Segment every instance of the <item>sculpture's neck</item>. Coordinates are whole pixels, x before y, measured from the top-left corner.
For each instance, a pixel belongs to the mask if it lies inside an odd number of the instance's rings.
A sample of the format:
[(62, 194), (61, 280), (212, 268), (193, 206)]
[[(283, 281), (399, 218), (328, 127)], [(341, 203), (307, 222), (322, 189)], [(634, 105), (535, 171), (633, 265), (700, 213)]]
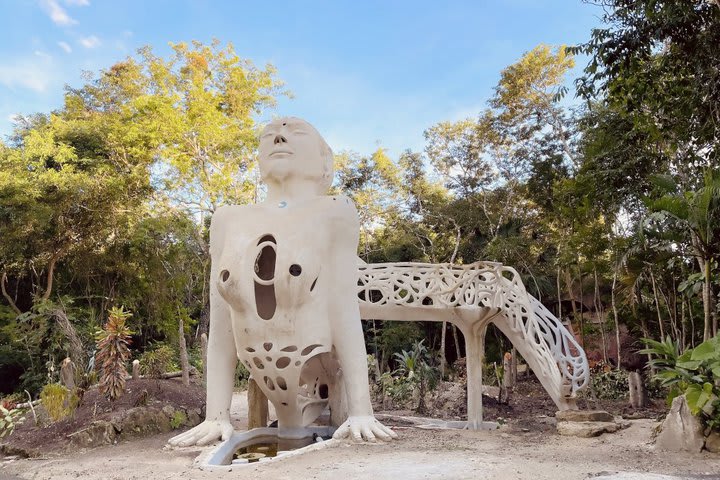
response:
[(311, 180), (295, 179), (291, 182), (282, 182), (266, 181), (267, 187), (267, 197), (264, 203), (272, 204), (282, 202), (298, 202), (319, 196), (325, 195), (326, 193), (316, 180)]

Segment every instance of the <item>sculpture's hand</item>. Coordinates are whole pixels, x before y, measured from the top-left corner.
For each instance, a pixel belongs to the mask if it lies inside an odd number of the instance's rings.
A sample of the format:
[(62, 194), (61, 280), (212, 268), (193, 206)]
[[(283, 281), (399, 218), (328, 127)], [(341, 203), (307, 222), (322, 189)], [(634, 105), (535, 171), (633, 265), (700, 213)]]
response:
[(389, 428), (383, 425), (371, 415), (366, 416), (350, 416), (337, 430), (333, 436), (336, 440), (349, 437), (358, 442), (366, 441), (370, 442), (374, 442), (378, 439), (386, 441), (397, 438), (397, 434)]
[(182, 447), (194, 445), (205, 445), (213, 442), (218, 439), (227, 440), (233, 434), (233, 427), (229, 420), (206, 420), (188, 431), (171, 438), (168, 442), (169, 445)]

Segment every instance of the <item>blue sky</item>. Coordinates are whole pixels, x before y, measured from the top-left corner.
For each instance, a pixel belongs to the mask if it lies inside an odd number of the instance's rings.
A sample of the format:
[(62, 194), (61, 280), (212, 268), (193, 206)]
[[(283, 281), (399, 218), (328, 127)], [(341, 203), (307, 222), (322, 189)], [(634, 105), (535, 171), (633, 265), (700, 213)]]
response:
[(13, 115), (50, 111), (61, 106), (64, 85), (82, 86), (82, 71), (99, 71), (132, 54), (142, 45), (151, 45), (158, 54), (168, 55), (168, 42), (199, 40), (208, 43), (214, 38), (233, 43), (239, 55), (261, 65), (271, 62), (296, 98), (281, 100), (275, 114), (301, 116), (315, 125), (335, 151), (353, 150), (366, 155), (382, 145), (394, 156), (406, 148), (421, 150), (424, 146), (423, 131), (435, 123), (477, 115), (489, 97), (502, 69), (538, 44), (574, 44), (588, 39), (591, 28), (600, 25), (598, 8), (575, 0), (375, 1), (312, 1), (108, 0), (0, 0), (0, 137), (10, 133)]

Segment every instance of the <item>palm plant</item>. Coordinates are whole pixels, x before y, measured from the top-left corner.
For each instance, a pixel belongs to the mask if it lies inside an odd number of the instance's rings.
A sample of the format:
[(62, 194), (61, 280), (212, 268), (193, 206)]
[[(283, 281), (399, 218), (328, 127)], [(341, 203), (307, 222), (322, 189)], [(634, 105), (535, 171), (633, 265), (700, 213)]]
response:
[(648, 220), (668, 218), (677, 226), (689, 234), (693, 254), (697, 260), (703, 276), (704, 341), (717, 334), (717, 317), (713, 315), (713, 300), (711, 280), (711, 272), (720, 259), (720, 170), (708, 170), (705, 175), (702, 186), (694, 191), (683, 191), (670, 176), (655, 176), (653, 180), (656, 186), (665, 192), (663, 196), (649, 203), (649, 207), (655, 212)]
[(122, 308), (113, 307), (109, 310), (108, 320), (103, 330), (96, 332), (97, 356), (96, 364), (101, 370), (99, 389), (109, 400), (113, 401), (121, 396), (124, 391), (127, 372), (126, 363), (130, 355), (129, 345), (131, 341), (130, 337), (132, 333), (126, 325), (126, 321), (132, 314)]

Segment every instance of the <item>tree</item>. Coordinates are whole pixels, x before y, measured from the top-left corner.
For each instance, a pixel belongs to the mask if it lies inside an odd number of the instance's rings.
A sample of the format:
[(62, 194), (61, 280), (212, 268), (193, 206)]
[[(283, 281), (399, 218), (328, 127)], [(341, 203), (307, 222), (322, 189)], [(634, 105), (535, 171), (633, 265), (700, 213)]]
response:
[(584, 71), (585, 75), (577, 81), (578, 92), (588, 100), (599, 100), (630, 119), (633, 132), (641, 132), (663, 149), (671, 149), (673, 165), (684, 176), (683, 183), (693, 186), (692, 182), (697, 180), (695, 173), (717, 163), (720, 155), (717, 138), (717, 126), (720, 122), (720, 110), (716, 108), (720, 101), (720, 72), (717, 67), (720, 57), (717, 47), (720, 42), (720, 9), (716, 3), (703, 0), (600, 0), (599, 4), (605, 8), (603, 19), (606, 28), (594, 29), (589, 41), (572, 49), (590, 56), (590, 60)]
[(696, 259), (703, 277), (704, 332), (702, 340), (706, 341), (717, 334), (717, 317), (714, 306), (713, 272), (720, 263), (720, 170), (706, 171), (703, 186), (695, 191), (682, 191), (670, 176), (656, 177), (656, 181), (667, 193), (663, 196), (651, 202), (650, 206), (657, 214), (649, 217), (649, 221), (662, 221), (667, 217), (672, 226), (678, 227), (687, 234), (693, 255)]

